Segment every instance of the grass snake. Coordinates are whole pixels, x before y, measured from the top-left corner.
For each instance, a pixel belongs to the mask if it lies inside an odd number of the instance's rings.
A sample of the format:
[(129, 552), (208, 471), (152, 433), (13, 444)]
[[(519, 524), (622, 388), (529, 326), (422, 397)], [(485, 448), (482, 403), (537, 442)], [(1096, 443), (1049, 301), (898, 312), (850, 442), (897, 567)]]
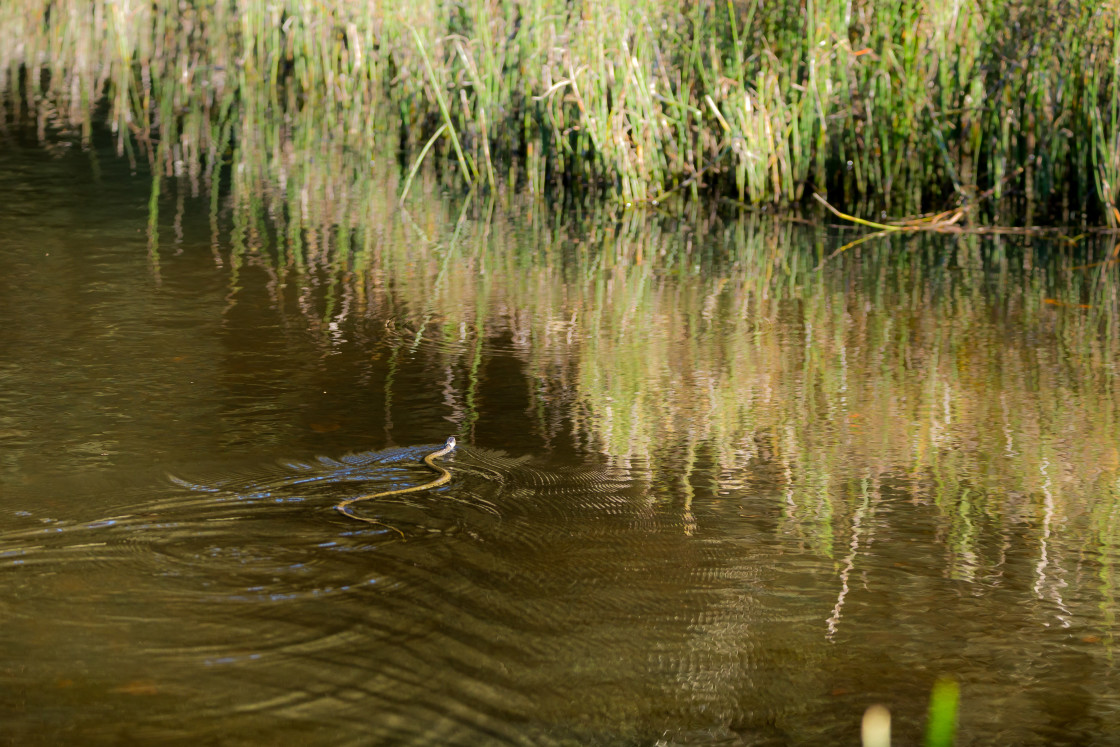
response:
[(438, 487), (449, 482), (451, 476), (448, 470), (437, 464), (433, 461), (445, 455), (456, 447), (456, 440), (453, 435), (447, 439), (444, 447), (425, 456), (422, 461), (427, 466), (439, 474), (435, 480), (421, 485), (370, 494), (342, 501), (334, 507), (337, 511), (347, 517), (356, 520), (388, 527), (404, 536), (403, 532), (396, 528), (375, 519), (366, 518), (353, 514), (348, 510), (351, 505), (358, 502), (391, 496), (423, 491)]

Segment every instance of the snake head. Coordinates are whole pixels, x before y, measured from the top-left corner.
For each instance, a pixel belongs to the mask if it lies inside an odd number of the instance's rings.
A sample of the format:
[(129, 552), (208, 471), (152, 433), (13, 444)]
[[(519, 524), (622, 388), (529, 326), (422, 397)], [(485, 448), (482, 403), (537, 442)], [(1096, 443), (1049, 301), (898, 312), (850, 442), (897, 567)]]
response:
[(445, 450), (448, 451), (454, 449), (456, 446), (456, 439), (453, 435), (447, 439), (445, 446)]

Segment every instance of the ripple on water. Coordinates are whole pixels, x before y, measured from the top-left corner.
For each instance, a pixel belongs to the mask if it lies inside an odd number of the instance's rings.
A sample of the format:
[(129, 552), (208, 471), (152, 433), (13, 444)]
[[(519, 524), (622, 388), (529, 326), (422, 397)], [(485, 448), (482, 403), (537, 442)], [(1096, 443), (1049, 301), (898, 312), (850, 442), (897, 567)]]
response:
[[(164, 488), (132, 495), (129, 510), (86, 522), (52, 518), (0, 533), (0, 574), (13, 593), (0, 600), (5, 619), (41, 647), (28, 658), (41, 682), (63, 676), (76, 658), (109, 687), (139, 687), (189, 703), (190, 716), (216, 736), (224, 730), (282, 716), (300, 724), (308, 740), (331, 742), (348, 729), (372, 741), (546, 743), (548, 739), (526, 737), (526, 718), (563, 722), (608, 697), (616, 708), (633, 709), (634, 686), (648, 670), (652, 636), (685, 626), (665, 604), (666, 578), (680, 577), (679, 532), (664, 533), (626, 472), (615, 470), (551, 470), (495, 452), (466, 447), (446, 458), (454, 479), (439, 489), (368, 502), (361, 510), (404, 532), (347, 520), (332, 509), (338, 501), (359, 494), (421, 484), (432, 476), (418, 461), (432, 446), (278, 464), (245, 471), (174, 476)], [(131, 735), (166, 737), (181, 725), (184, 705), (132, 715)]]

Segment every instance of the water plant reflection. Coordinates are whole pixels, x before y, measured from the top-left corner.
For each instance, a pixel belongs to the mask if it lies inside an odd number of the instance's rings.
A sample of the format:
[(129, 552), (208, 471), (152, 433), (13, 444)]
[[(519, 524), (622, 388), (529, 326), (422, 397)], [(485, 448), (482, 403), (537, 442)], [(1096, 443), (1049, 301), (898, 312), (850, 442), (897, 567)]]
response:
[(1051, 533), (1080, 527), (1113, 567), (1118, 490), (1117, 298), (1114, 281), (1060, 244), (1022, 237), (892, 237), (815, 271), (828, 238), (823, 231), (753, 217), (665, 220), (625, 214), (589, 214), (576, 226), (533, 207), (446, 204), (418, 197), (403, 213), (358, 182), (364, 214), (345, 200), (314, 202), (308, 214), (348, 216), (342, 227), (311, 230), (263, 217), (263, 202), (234, 223), (259, 225), (257, 244), (241, 243), (229, 260), (235, 269), (248, 262), (272, 274), (276, 310), (285, 314), (297, 296), (300, 319), (330, 348), (339, 329), (361, 329), (354, 337), (388, 340), (394, 353), (424, 351), (446, 372), (453, 418), (469, 440), (478, 424), (481, 362), (496, 356), (513, 357), (526, 375), (537, 429), (547, 440), (572, 430), (582, 445), (620, 462), (651, 462), (681, 488), (662, 497), (687, 532), (696, 530), (693, 501), (744, 502), (761, 486), (781, 485), (781, 530), (827, 556), (840, 552), (849, 566), (896, 506), (883, 503), (882, 491), (904, 492), (912, 503), (937, 508), (947, 574), (973, 582), (999, 570), (1003, 551), (993, 537), (1028, 527), (1037, 555), (1035, 594), (1060, 602), (1064, 562), (1046, 550)]

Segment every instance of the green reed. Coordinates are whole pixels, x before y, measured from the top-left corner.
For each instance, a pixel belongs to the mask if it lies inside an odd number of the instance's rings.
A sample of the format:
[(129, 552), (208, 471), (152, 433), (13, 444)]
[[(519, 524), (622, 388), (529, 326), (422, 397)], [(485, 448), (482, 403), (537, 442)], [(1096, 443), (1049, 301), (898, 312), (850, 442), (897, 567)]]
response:
[[(259, 126), (278, 131), (277, 149), (330, 139), (365, 161), (404, 153), (410, 167), (426, 160), (457, 171), (465, 185), (480, 181), (491, 190), (523, 183), (538, 194), (563, 184), (633, 202), (672, 199), (673, 195), (728, 194), (747, 202), (797, 202), (810, 190), (828, 191), (834, 201), (910, 211), (993, 195), (1012, 209), (1112, 213), (1120, 185), (1120, 35), (1108, 4), (1064, 1), (980, 0), (963, 3), (797, 1), (664, 4), (641, 0), (573, 4), (556, 0), (428, 0), (412, 4), (233, 1), (140, 3), (21, 0), (0, 7), (0, 89), (8, 89), (5, 121), (30, 112), (43, 132), (75, 130), (88, 142), (92, 120), (102, 116), (118, 134), (120, 149), (163, 158), (165, 170), (196, 169), (218, 158), (214, 127), (238, 144)], [(177, 144), (159, 155), (148, 145), (157, 139)]]

